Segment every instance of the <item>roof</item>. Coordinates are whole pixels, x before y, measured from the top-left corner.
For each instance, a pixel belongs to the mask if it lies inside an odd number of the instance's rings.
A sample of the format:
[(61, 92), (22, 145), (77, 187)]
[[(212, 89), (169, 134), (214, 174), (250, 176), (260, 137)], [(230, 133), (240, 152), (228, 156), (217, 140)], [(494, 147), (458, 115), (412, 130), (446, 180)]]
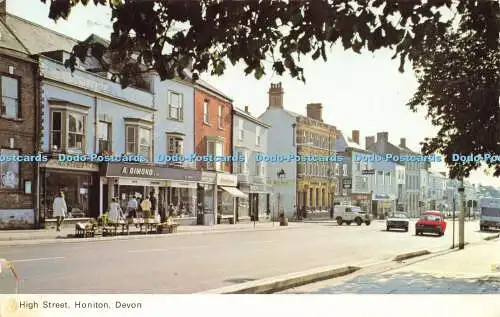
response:
[(21, 51), (31, 55), (36, 55), (44, 52), (53, 51), (55, 49), (71, 52), (74, 46), (78, 44), (78, 40), (75, 39), (41, 26), (34, 23), (11, 14), (7, 14), (5, 22), (11, 33), (17, 38), (18, 44), (14, 45), (17, 50), (21, 49)]
[[(233, 100), (233, 99), (225, 94), (220, 90), (207, 82), (199, 78), (199, 79), (195, 81), (195, 87), (197, 86), (203, 88), (204, 88), (224, 99), (228, 100), (230, 102), (234, 101)], [(184, 72), (187, 77), (192, 80), (193, 78), (193, 74), (188, 69), (184, 69)]]
[(245, 118), (246, 119), (266, 128), (270, 128), (271, 126), (261, 121), (257, 118), (248, 113), (243, 110), (239, 108), (233, 107), (233, 111), (238, 115)]

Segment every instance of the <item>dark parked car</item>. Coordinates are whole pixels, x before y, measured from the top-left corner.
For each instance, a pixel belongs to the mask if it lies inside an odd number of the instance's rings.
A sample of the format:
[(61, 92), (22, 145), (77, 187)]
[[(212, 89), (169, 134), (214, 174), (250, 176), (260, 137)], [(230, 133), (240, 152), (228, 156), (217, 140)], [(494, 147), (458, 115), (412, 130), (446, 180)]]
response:
[(415, 235), (422, 235), (425, 233), (430, 233), (437, 234), (440, 236), (444, 236), (446, 228), (446, 223), (444, 217), (442, 213), (438, 211), (426, 211), (417, 222), (415, 226)]

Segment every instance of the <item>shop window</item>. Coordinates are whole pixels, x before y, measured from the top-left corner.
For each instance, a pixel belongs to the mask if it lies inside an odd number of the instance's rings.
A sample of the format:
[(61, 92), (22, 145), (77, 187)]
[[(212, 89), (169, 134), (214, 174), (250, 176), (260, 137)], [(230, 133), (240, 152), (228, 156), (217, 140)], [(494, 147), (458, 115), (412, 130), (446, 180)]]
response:
[(203, 121), (205, 124), (209, 124), (209, 103), (206, 99), (203, 104)]
[[(19, 188), (19, 175), (20, 169), (19, 162), (12, 160), (0, 160), (0, 173), (1, 179), (0, 188), (3, 189), (11, 189), (11, 190)], [(0, 156), (5, 157), (3, 158), (11, 157), (13, 158), (19, 156), (20, 153), (19, 150), (11, 149), (0, 149)]]
[(177, 120), (178, 121), (182, 121), (183, 119), (183, 95), (179, 93), (173, 91), (169, 91), (169, 95), (168, 99), (169, 103), (169, 109), (168, 113), (169, 115), (169, 119)]
[(265, 176), (265, 169), (264, 171), (265, 166), (263, 161), (256, 161), (256, 176), (262, 177)]
[(56, 108), (51, 111), (51, 149), (55, 151), (63, 151), (71, 153), (86, 153), (86, 135), (87, 131), (86, 127), (87, 121), (87, 116), (86, 112), (73, 111), (68, 107), (64, 109)]
[(7, 76), (0, 76), (1, 86), (2, 99), (1, 112), (1, 116), (5, 118), (16, 119), (20, 117), (19, 92), (19, 79)]
[(99, 149), (99, 153), (111, 153), (112, 150), (111, 145), (111, 123), (102, 121), (100, 121), (98, 125), (98, 137)]
[(151, 156), (152, 144), (152, 137), (151, 130), (152, 129), (136, 125), (126, 125), (126, 155), (139, 155), (143, 156), (146, 160), (150, 160)]
[(219, 105), (218, 110), (217, 122), (218, 126), (219, 129), (223, 129), (223, 121), (224, 111), (224, 107), (223, 105)]

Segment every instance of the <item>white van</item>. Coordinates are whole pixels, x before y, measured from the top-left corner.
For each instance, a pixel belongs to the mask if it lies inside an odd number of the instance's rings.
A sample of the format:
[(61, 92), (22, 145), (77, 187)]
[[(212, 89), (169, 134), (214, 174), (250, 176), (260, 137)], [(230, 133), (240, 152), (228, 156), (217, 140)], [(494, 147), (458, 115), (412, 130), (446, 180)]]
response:
[(347, 205), (335, 205), (334, 208), (334, 219), (336, 220), (338, 225), (342, 225), (345, 223), (349, 225), (354, 222), (359, 226), (363, 223), (367, 225), (371, 225), (371, 217), (369, 213), (361, 210), (361, 208), (357, 206)]
[(482, 198), (479, 200), (480, 214), (480, 231), (485, 231), (491, 228), (495, 228), (500, 229), (500, 198)]

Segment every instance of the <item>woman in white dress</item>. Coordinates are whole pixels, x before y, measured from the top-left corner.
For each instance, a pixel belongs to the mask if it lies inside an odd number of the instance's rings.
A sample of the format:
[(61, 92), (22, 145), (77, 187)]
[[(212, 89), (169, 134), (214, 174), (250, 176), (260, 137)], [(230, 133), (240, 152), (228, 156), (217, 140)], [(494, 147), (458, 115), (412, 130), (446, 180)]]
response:
[(112, 223), (117, 223), (124, 218), (123, 216), (123, 212), (116, 198), (113, 198), (111, 203), (110, 205), (110, 209), (108, 215), (108, 221)]

